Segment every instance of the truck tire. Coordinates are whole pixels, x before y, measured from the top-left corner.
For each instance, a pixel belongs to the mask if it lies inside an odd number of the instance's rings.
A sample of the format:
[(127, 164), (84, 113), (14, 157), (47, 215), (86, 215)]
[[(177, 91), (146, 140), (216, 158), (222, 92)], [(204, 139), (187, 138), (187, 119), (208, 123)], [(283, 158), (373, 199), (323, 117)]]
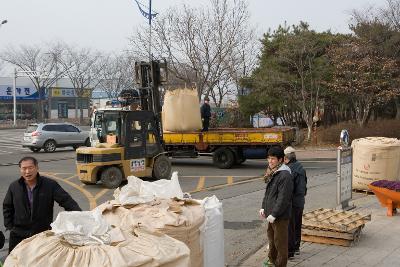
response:
[(159, 155), (155, 160), (153, 167), (153, 172), (152, 174), (153, 178), (158, 179), (156, 180), (165, 179), (170, 179), (171, 177), (171, 172), (172, 166), (171, 168), (171, 163), (167, 156), (163, 155)]
[(213, 163), (219, 168), (223, 169), (227, 169), (231, 168), (234, 164), (235, 162), (235, 158), (234, 154), (229, 148), (221, 147), (216, 150), (213, 155)]
[(121, 169), (117, 167), (113, 166), (109, 167), (106, 167), (108, 168), (102, 170), (100, 177), (100, 179), (103, 185), (108, 188), (113, 189), (111, 188), (116, 188), (121, 184), (123, 177), (123, 175)]

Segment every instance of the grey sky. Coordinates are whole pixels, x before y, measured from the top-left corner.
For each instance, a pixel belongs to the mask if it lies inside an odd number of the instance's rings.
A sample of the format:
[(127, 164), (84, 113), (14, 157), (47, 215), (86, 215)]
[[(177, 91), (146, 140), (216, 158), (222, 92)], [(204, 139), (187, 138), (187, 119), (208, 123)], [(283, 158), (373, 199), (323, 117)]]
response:
[[(70, 44), (75, 44), (82, 47), (91, 47), (105, 51), (120, 51), (128, 45), (127, 37), (133, 33), (133, 29), (139, 25), (146, 26), (146, 20), (140, 13), (134, 0), (0, 0), (0, 21), (6, 18), (9, 22), (0, 28), (0, 51), (8, 45), (35, 44), (57, 40), (62, 40)], [(330, 29), (334, 32), (348, 32), (349, 11), (354, 8), (360, 9), (370, 5), (383, 6), (386, 0), (282, 0), (278, 1), (266, 0), (248, 0), (252, 23), (257, 25), (260, 33), (264, 32), (269, 28), (273, 29), (286, 21), (290, 24), (297, 23), (301, 20), (309, 22), (312, 28), (320, 31)], [(153, 6), (160, 14), (169, 7), (185, 3), (191, 5), (197, 5), (208, 2), (208, 0), (153, 0)], [(140, 0), (144, 4), (148, 5), (148, 0)]]

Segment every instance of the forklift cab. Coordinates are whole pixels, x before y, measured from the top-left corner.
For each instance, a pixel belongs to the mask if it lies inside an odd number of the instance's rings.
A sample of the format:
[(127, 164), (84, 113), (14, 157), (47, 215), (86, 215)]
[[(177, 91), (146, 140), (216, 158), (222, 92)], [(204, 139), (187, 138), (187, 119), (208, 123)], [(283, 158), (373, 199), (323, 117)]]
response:
[(171, 166), (169, 159), (164, 154), (162, 143), (158, 130), (156, 117), (152, 111), (108, 110), (98, 111), (95, 116), (94, 125), (99, 142), (95, 147), (77, 149), (77, 166), (79, 178), (84, 184), (93, 184), (100, 180), (107, 188), (116, 188), (128, 176), (133, 175), (139, 177), (152, 177), (156, 179), (166, 179), (170, 178)]
[(97, 132), (97, 136), (100, 144), (105, 143), (124, 147), (124, 158), (129, 159), (141, 157), (153, 157), (163, 152), (162, 143), (153, 112), (149, 111), (115, 111), (97, 112), (94, 124)]

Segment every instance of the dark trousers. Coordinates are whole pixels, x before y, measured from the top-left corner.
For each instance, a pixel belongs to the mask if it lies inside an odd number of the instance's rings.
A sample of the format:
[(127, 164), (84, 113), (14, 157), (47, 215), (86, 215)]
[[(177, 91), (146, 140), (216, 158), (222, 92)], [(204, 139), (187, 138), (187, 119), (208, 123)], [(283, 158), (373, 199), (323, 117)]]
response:
[(10, 232), (9, 243), (9, 253), (11, 253), (11, 252), (20, 242), (26, 238), (28, 238), (28, 236), (24, 236), (17, 233), (13, 231)]
[(208, 131), (209, 127), (209, 122), (210, 118), (208, 117), (203, 117), (203, 127), (202, 131)]
[(292, 209), (292, 213), (288, 228), (288, 252), (290, 256), (293, 256), (294, 252), (300, 248), (301, 236), (302, 217), (303, 213), (303, 208), (295, 207), (293, 205)]
[(268, 257), (271, 262), (277, 267), (283, 267), (287, 266), (288, 254), (288, 229), (289, 219), (276, 219), (274, 223), (268, 223), (267, 233), (269, 242), (269, 250)]

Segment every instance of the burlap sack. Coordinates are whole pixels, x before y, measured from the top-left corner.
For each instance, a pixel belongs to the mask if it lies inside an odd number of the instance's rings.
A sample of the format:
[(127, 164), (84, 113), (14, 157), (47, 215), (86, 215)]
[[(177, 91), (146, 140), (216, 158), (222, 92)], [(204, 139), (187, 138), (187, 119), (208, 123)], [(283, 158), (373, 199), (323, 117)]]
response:
[(365, 138), (357, 139), (352, 141), (353, 155), (353, 188), (360, 190), (369, 190), (367, 185), (374, 181), (383, 179), (390, 180), (400, 180), (400, 140), (394, 138), (376, 137), (367, 137)]
[(153, 202), (131, 206), (120, 206), (116, 201), (111, 201), (104, 203), (98, 207), (103, 212), (103, 216), (109, 224), (117, 226), (124, 230), (130, 230), (138, 225), (145, 227), (151, 231), (164, 233), (176, 239), (185, 243), (190, 249), (190, 261), (192, 267), (202, 267), (204, 263), (203, 254), (202, 233), (205, 216), (204, 208), (196, 202), (187, 202), (169, 199), (158, 199)]
[(164, 103), (162, 113), (163, 130), (175, 132), (176, 131), (196, 131), (202, 129), (202, 125), (199, 100), (197, 90), (189, 89), (185, 88), (185, 89), (168, 90), (164, 97)]
[(185, 267), (189, 266), (189, 250), (185, 244), (166, 235), (160, 234), (150, 233), (146, 231), (136, 229), (135, 235), (131, 234), (127, 232), (123, 232), (125, 240), (116, 244), (112, 245), (73, 246), (60, 237), (55, 235), (50, 231), (44, 232), (22, 241), (11, 253), (6, 259), (4, 266), (9, 267), (23, 266), (30, 267), (34, 266), (57, 267), (101, 267), (105, 266), (116, 267), (134, 267), (138, 266), (143, 267), (153, 267), (157, 266), (170, 267)]

